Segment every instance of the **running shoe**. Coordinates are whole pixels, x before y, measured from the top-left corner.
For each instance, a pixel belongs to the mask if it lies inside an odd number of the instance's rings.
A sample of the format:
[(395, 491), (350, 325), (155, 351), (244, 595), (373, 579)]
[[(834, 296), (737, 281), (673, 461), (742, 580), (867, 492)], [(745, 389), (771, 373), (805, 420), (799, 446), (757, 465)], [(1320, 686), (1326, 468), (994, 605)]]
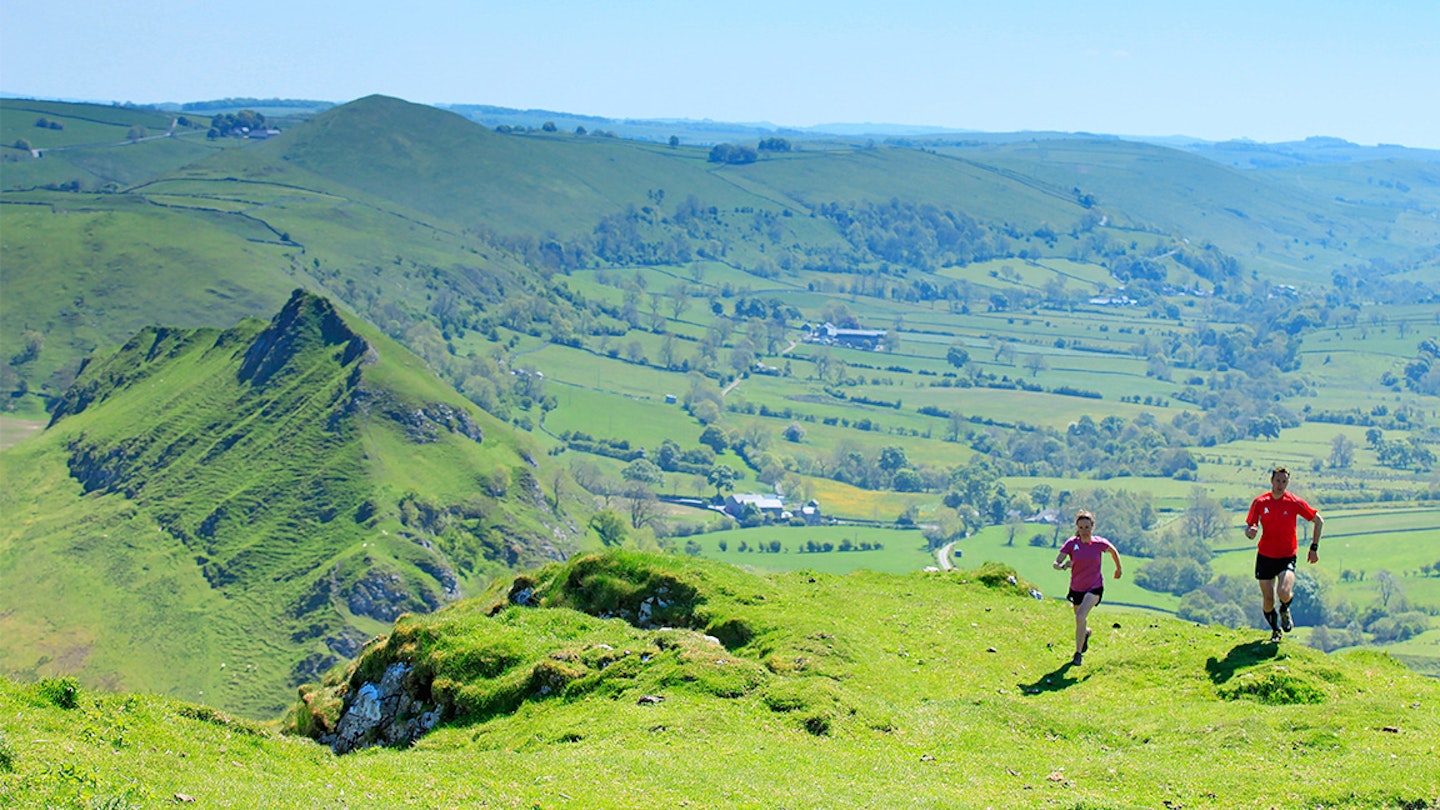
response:
[(1287, 633), (1293, 631), (1293, 623), (1289, 607), (1281, 606), (1279, 613), (1280, 628)]
[(1088, 644), (1092, 631), (1087, 628), (1085, 636), (1082, 645), (1081, 649), (1081, 653), (1088, 652)]
[(1280, 630), (1277, 629), (1272, 631), (1272, 634), (1270, 640), (1273, 643), (1278, 643), (1282, 641), (1283, 635)]
[(1083, 661), (1082, 653), (1076, 652), (1073, 657), (1071, 663), (1072, 666), (1078, 666), (1082, 665)]

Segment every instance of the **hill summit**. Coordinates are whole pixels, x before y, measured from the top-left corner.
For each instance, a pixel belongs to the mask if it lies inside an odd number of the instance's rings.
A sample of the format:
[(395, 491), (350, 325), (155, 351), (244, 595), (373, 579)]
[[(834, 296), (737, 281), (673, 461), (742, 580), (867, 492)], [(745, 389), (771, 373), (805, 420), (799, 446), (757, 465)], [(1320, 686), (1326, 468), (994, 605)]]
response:
[[(9, 454), (14, 475), (43, 484), (5, 495), (7, 514), (28, 514), (36, 520), (11, 523), (0, 542), (0, 576), (35, 581), (5, 589), (6, 668), (35, 674), (108, 673), (111, 685), (176, 692), (242, 711), (270, 712), (287, 685), (315, 678), (405, 611), (428, 611), (483, 587), (489, 578), (513, 565), (561, 558), (579, 531), (540, 487), (538, 454), (528, 441), (445, 387), (407, 350), (340, 313), (328, 300), (297, 290), (270, 323), (250, 319), (229, 330), (145, 328), (112, 355), (90, 358), (58, 405), (44, 437)], [(207, 661), (216, 671), (174, 665), (174, 659)], [(73, 595), (84, 592), (97, 604), (78, 606)]]
[(761, 576), (705, 559), (611, 550), (498, 580), (485, 594), (430, 614), (402, 616), (388, 636), (370, 643), (352, 667), (302, 691), (293, 726), (344, 751), (370, 745), (363, 755), (344, 755), (193, 704), (141, 696), (94, 696), (59, 678), (23, 687), (1, 679), (0, 748), (0, 800), (63, 805), (82, 788), (63, 774), (82, 773), (90, 796), (139, 803), (170, 801), (273, 807), (342, 803), (355, 806), (664, 807), (1042, 807), (1078, 808), (1231, 807), (1435, 807), (1440, 779), (1440, 685), (1373, 651), (1328, 655), (1290, 642), (1270, 644), (1261, 634), (1099, 609), (1084, 666), (1070, 665), (1071, 611), (1061, 599), (1032, 599), (1032, 585), (1001, 564), (937, 573), (832, 575), (806, 571)]

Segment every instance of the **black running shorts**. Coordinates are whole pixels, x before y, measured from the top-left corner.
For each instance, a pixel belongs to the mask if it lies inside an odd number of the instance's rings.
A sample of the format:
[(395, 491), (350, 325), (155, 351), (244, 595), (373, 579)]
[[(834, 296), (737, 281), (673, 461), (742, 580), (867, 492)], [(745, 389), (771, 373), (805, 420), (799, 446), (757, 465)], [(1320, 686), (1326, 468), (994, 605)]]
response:
[(1273, 580), (1286, 571), (1295, 572), (1297, 557), (1277, 558), (1270, 557), (1257, 553), (1255, 568), (1255, 580)]
[(1104, 586), (1102, 586), (1086, 591), (1068, 590), (1067, 600), (1078, 607), (1087, 593), (1094, 593), (1097, 597), (1097, 606), (1103, 599)]

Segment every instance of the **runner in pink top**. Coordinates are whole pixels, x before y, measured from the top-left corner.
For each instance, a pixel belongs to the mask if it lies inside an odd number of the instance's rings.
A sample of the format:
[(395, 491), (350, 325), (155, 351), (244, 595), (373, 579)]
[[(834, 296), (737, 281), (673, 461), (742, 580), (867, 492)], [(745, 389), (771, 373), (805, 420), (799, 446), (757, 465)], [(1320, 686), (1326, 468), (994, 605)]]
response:
[(1060, 550), (1053, 565), (1056, 570), (1071, 570), (1071, 579), (1068, 599), (1074, 607), (1076, 623), (1076, 651), (1072, 660), (1074, 666), (1081, 666), (1091, 632), (1087, 626), (1089, 612), (1103, 599), (1104, 579), (1101, 565), (1104, 554), (1108, 552), (1115, 562), (1114, 579), (1122, 577), (1120, 558), (1114, 546), (1105, 538), (1093, 535), (1094, 519), (1090, 512), (1082, 510), (1075, 515), (1076, 534), (1067, 540)]

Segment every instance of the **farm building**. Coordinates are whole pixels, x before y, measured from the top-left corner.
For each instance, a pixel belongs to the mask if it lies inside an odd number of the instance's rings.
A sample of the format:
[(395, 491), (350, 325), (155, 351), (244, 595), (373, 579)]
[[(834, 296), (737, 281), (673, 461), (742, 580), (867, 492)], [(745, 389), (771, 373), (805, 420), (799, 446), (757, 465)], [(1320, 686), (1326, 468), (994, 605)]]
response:
[(731, 515), (737, 517), (742, 515), (747, 505), (751, 505), (762, 514), (777, 518), (782, 517), (785, 510), (783, 500), (778, 496), (770, 494), (746, 494), (732, 493), (726, 497), (724, 510)]
[(829, 322), (819, 325), (807, 324), (803, 327), (806, 333), (805, 340), (809, 342), (866, 349), (876, 349), (887, 335), (887, 330), (875, 330), (840, 328)]

